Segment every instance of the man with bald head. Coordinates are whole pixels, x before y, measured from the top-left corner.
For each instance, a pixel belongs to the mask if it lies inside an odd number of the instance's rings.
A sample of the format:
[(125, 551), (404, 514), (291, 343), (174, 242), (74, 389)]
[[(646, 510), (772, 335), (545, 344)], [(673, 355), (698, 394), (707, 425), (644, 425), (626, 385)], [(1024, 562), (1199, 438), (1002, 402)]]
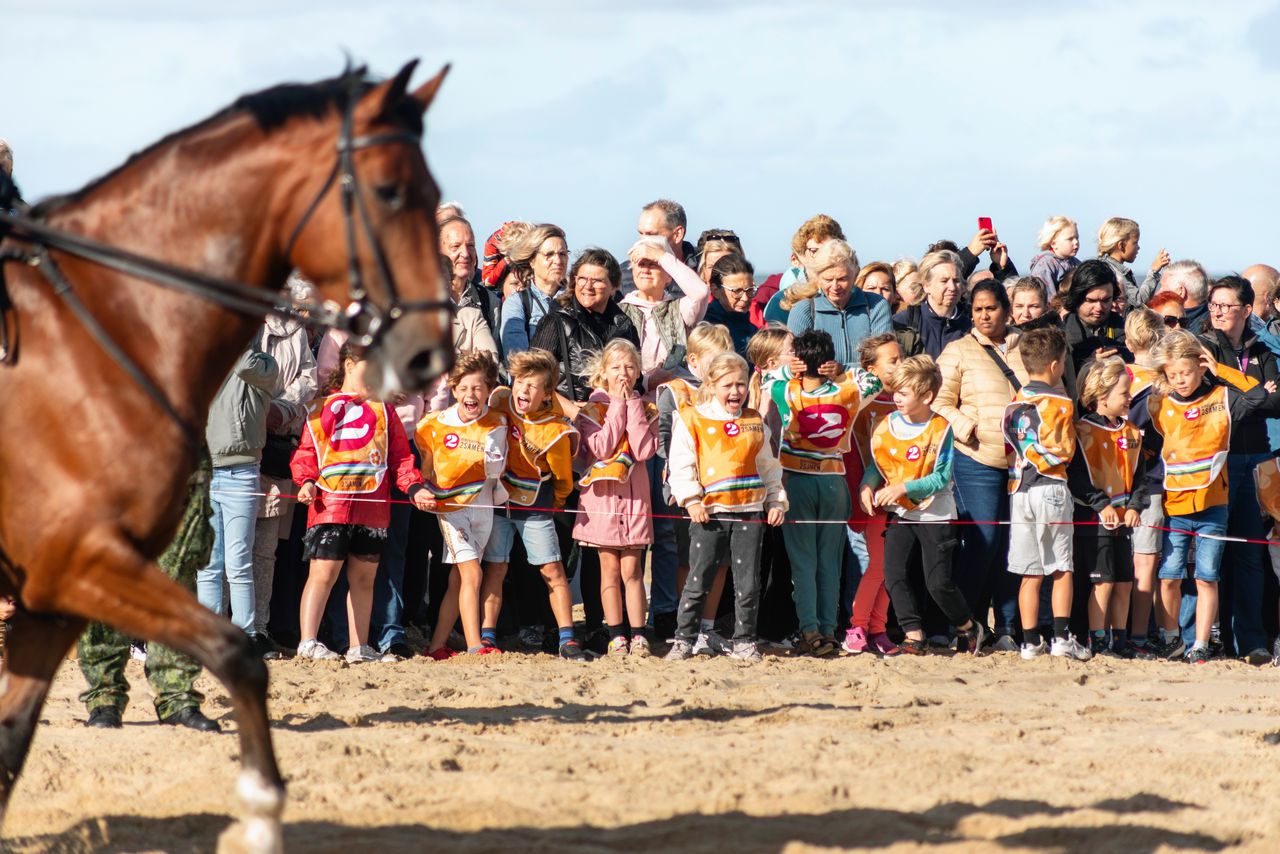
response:
[(1277, 284), (1280, 280), (1280, 270), (1266, 264), (1252, 264), (1241, 273), (1242, 277), (1249, 281), (1253, 288), (1255, 297), (1253, 312), (1253, 317), (1263, 324), (1270, 320), (1274, 314), (1273, 303)]

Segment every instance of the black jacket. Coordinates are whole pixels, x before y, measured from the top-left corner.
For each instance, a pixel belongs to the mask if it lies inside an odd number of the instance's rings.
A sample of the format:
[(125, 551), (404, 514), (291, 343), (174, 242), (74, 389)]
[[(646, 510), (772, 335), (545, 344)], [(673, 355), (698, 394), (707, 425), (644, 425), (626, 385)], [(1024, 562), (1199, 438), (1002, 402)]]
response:
[[(1278, 378), (1280, 371), (1276, 356), (1246, 328), (1241, 351), (1235, 351), (1226, 335), (1217, 329), (1209, 328), (1204, 335), (1200, 336), (1219, 363), (1241, 370), (1241, 356), (1247, 357), (1247, 365), (1242, 372), (1261, 383)], [(1268, 395), (1261, 407), (1233, 425), (1229, 449), (1231, 454), (1267, 454), (1271, 452), (1267, 431), (1266, 420), (1280, 411), (1280, 392)]]
[(1066, 341), (1069, 358), (1064, 373), (1064, 382), (1066, 389), (1073, 400), (1078, 400), (1078, 378), (1082, 376), (1089, 362), (1093, 361), (1095, 353), (1098, 349), (1114, 348), (1126, 364), (1133, 364), (1134, 357), (1125, 344), (1123, 320), (1114, 313), (1108, 313), (1100, 326), (1092, 330), (1086, 327), (1077, 314), (1071, 312), (1064, 320), (1062, 326)]
[[(947, 344), (966, 335), (972, 327), (970, 306), (963, 300), (959, 300), (955, 308), (954, 315), (949, 318), (940, 318), (925, 302), (910, 306), (892, 316), (893, 327), (904, 358), (924, 353), (936, 360)], [(926, 339), (941, 343), (934, 352), (925, 346)], [(937, 334), (926, 334), (925, 323), (933, 326)]]
[(601, 352), (608, 341), (617, 338), (624, 338), (639, 347), (639, 337), (634, 325), (613, 299), (607, 303), (604, 312), (598, 313), (584, 309), (570, 294), (567, 305), (557, 300), (555, 308), (540, 320), (531, 338), (531, 347), (545, 350), (555, 355), (560, 365), (560, 380), (556, 390), (566, 398), (578, 402), (587, 402), (591, 391), (586, 373), (588, 361), (593, 354)]

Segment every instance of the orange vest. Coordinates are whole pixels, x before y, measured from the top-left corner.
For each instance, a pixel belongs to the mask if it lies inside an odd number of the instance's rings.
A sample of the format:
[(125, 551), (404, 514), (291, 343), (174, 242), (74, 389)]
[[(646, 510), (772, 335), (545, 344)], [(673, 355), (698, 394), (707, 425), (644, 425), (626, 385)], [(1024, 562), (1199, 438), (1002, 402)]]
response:
[(704, 507), (732, 511), (765, 501), (766, 490), (756, 465), (756, 458), (764, 443), (764, 423), (758, 412), (745, 407), (739, 417), (725, 420), (704, 416), (693, 406), (685, 406), (677, 410), (693, 440), (697, 456), (699, 481), (703, 489), (702, 503)]
[(1077, 437), (1092, 484), (1107, 495), (1113, 508), (1128, 503), (1141, 450), (1141, 432), (1126, 419), (1115, 427), (1103, 426), (1088, 420), (1082, 419), (1076, 422)]
[(1042, 393), (1028, 393), (1024, 387), (1018, 391), (1013, 400), (1006, 408), (1005, 423), (1006, 440), (1015, 448), (1015, 460), (1009, 471), (1009, 492), (1016, 492), (1026, 468), (1033, 467), (1043, 476), (1063, 481), (1067, 481), (1067, 466), (1075, 450), (1074, 421), (1074, 407), (1070, 399), (1056, 394)]
[(1131, 378), (1130, 394), (1131, 398), (1135, 398), (1154, 384), (1157, 371), (1153, 368), (1132, 364), (1127, 367)]
[(827, 382), (815, 393), (804, 393), (801, 379), (792, 379), (785, 389), (785, 399), (790, 415), (780, 443), (779, 460), (784, 470), (809, 474), (843, 475), (845, 471), (843, 457), (850, 449), (852, 428), (862, 403), (862, 393), (849, 376), (840, 383)]
[[(586, 487), (596, 481), (612, 481), (624, 483), (628, 480), (630, 473), (636, 462), (630, 448), (628, 439), (625, 432), (621, 437), (618, 445), (613, 454), (607, 458), (598, 460), (591, 464), (578, 482), (580, 487)], [(609, 405), (601, 401), (586, 403), (579, 411), (579, 414), (586, 417), (596, 425), (603, 425)], [(655, 406), (646, 403), (644, 407), (646, 419), (651, 422), (657, 418), (657, 410)]]
[(1254, 477), (1258, 503), (1264, 515), (1270, 518), (1274, 524), (1280, 523), (1280, 461), (1273, 457), (1260, 462), (1254, 469)]
[(319, 474), (318, 487), (325, 492), (336, 494), (361, 494), (376, 491), (380, 486), (388, 468), (387, 460), (389, 443), (387, 410), (384, 402), (360, 400), (354, 395), (340, 392), (328, 396), (322, 401), (313, 401), (309, 407), (307, 424), (316, 450)]
[(697, 386), (682, 378), (675, 378), (658, 386), (659, 390), (666, 388), (672, 395), (677, 409), (696, 404)]
[(578, 434), (570, 422), (556, 411), (556, 407), (545, 409), (534, 419), (517, 414), (511, 401), (511, 390), (502, 386), (494, 391), (490, 400), (490, 406), (506, 416), (509, 432), (509, 444), (506, 466), (502, 479), (512, 503), (530, 507), (535, 501), (541, 484), (551, 478), (551, 472), (544, 459), (545, 455), (557, 442), (567, 439), (570, 443), (570, 455), (576, 454)]
[(422, 472), (426, 485), (438, 502), (446, 503), (438, 512), (451, 512), (472, 502), (482, 490), (487, 479), (485, 471), (487, 437), (495, 430), (506, 429), (505, 416), (488, 409), (483, 415), (468, 424), (454, 425), (441, 422), (443, 412), (427, 413), (416, 426), (415, 436), (418, 447), (429, 452), (430, 468), (425, 457)]
[[(935, 469), (940, 451), (951, 429), (949, 423), (941, 416), (936, 414), (914, 435), (900, 437), (893, 427), (906, 424), (905, 420), (886, 416), (875, 429), (871, 437), (869, 450), (877, 468), (887, 484), (902, 484), (929, 476)], [(895, 503), (908, 511), (926, 508), (935, 496), (930, 496), (918, 504), (904, 495)]]
[(1242, 392), (1247, 392), (1258, 385), (1259, 381), (1234, 368), (1218, 362), (1216, 374), (1217, 377), (1233, 386)]
[(1162, 456), (1165, 467), (1164, 487), (1166, 492), (1196, 492), (1207, 489), (1219, 478), (1226, 464), (1230, 439), (1231, 423), (1226, 386), (1218, 385), (1197, 400), (1181, 403), (1170, 397), (1153, 397), (1150, 403), (1153, 426), (1164, 438)]
[(853, 438), (865, 468), (872, 463), (871, 445), (871, 438), (880, 423), (890, 415), (896, 408), (891, 395), (883, 393), (872, 400), (854, 421)]

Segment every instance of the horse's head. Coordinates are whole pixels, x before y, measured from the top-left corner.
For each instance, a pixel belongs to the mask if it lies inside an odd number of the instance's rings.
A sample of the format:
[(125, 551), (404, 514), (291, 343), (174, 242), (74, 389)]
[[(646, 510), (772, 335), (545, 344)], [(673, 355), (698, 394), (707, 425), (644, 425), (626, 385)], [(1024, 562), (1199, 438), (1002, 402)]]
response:
[[(420, 142), (424, 116), (448, 70), (447, 66), (415, 91), (407, 88), (416, 59), (392, 78), (374, 86), (353, 87), (354, 102), (340, 108), (336, 123), (326, 121), (327, 157), (298, 159), (290, 168), (298, 171), (282, 186), (293, 187), (286, 222), (299, 224), (282, 247), (290, 262), (317, 286), (324, 298), (352, 308), (354, 332), (371, 334), (369, 385), (376, 394), (420, 390), (451, 365), (452, 327), (447, 280), (442, 277), (435, 212), (440, 196), (427, 165)], [(344, 139), (351, 153), (341, 157)], [(356, 179), (347, 183), (345, 171)]]

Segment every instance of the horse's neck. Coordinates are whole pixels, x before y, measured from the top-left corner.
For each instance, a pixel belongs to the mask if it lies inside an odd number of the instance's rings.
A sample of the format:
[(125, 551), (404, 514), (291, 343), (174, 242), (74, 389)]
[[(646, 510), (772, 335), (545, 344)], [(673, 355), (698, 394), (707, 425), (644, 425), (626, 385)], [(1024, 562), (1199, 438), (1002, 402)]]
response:
[[(287, 271), (279, 254), (279, 224), (274, 220), (269, 202), (273, 178), (282, 158), (281, 146), (270, 144), (247, 117), (234, 117), (221, 124), (194, 131), (146, 154), (82, 198), (51, 214), (50, 223), (144, 256), (205, 273), (263, 287), (279, 288)], [(259, 321), (224, 309), (200, 297), (169, 290), (84, 262), (69, 260), (63, 263), (80, 297), (166, 393), (181, 413), (201, 424), (212, 397)]]

